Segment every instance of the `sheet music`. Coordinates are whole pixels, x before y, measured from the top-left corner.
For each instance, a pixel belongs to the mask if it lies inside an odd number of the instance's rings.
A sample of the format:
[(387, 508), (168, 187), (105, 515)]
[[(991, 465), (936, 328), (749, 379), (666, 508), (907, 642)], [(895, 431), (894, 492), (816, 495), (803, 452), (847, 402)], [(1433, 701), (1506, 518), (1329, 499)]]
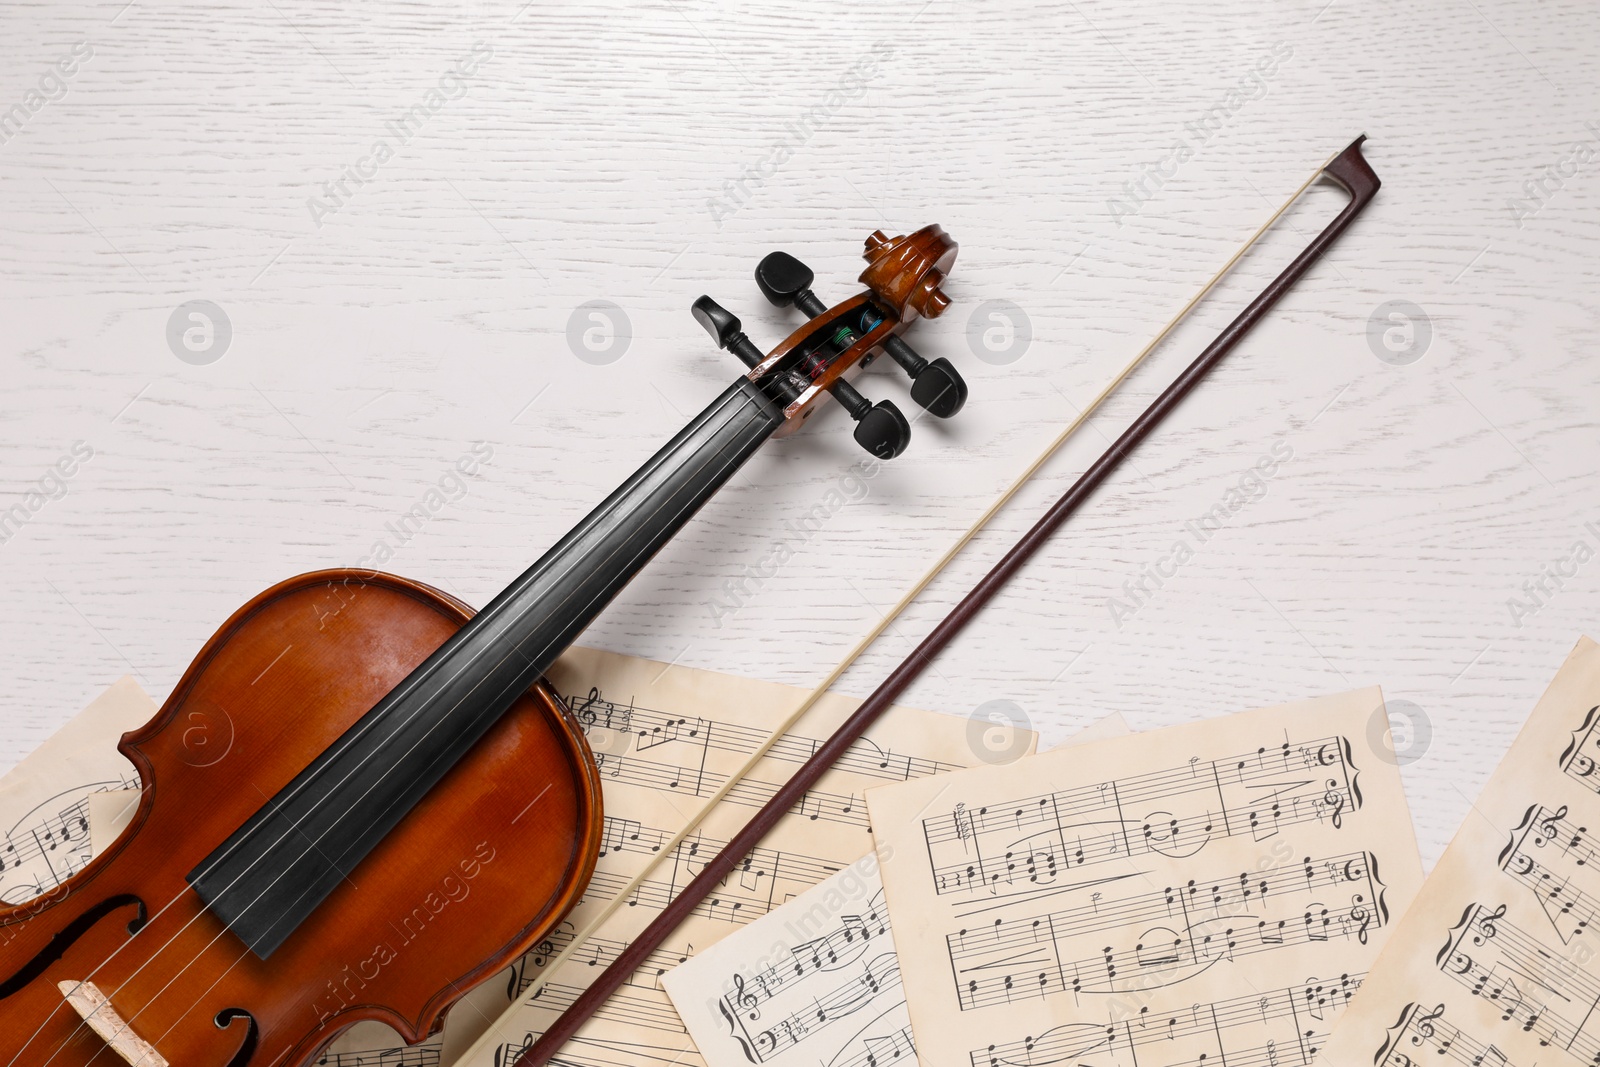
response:
[(311, 1062), (312, 1067), (441, 1067), (441, 1052), (439, 1039), (433, 1039), (415, 1046), (396, 1045), (394, 1032), (385, 1027), (363, 1026), (359, 1035), (346, 1035)]
[[(591, 912), (618, 891), (762, 740), (806, 694), (801, 690), (587, 650), (572, 650), (551, 673), (551, 680), (579, 714), (601, 765), (607, 818), (604, 853), (586, 898), (549, 941), (524, 957), (509, 982), (519, 999)], [(873, 846), (864, 796), (869, 787), (945, 773), (980, 761), (967, 718), (894, 708), (763, 842), (761, 846), (564, 1049), (560, 1062), (585, 1067), (694, 1067), (703, 1063), (662, 985), (663, 975), (849, 865)], [(517, 1005), (510, 1019), (491, 1028), (459, 1063), (463, 1067), (503, 1067), (534, 1040), (644, 926), (856, 706), (855, 700), (829, 695), (810, 712), (799, 733), (785, 739), (606, 925), (578, 956), (558, 969), (540, 996)]]
[(1600, 927), (1600, 836), (1600, 761), (1600, 645), (1583, 637), (1553, 680), (1389, 941), (1326, 1051), (1323, 1063), (1402, 1067), (1447, 1061), (1475, 1067), (1549, 1067), (1600, 1062)]
[[(871, 853), (743, 929), (733, 933), (663, 976), (663, 984), (708, 1067), (803, 1067), (885, 1067), (916, 1064), (915, 1048), (875, 853)], [(1066, 745), (1126, 734), (1126, 723), (1114, 714), (1067, 740)]]
[(1390, 753), (1380, 691), (1374, 688), (1047, 752), (1003, 768), (984, 768), (872, 790), (868, 797), (919, 1059), (925, 1067), (1072, 1067), (1084, 1060), (1105, 1067), (1192, 1067), (1210, 1064), (1285, 1067), (1310, 1063), (1421, 881), (1420, 864), (1397, 768)]
[(138, 787), (136, 770), (114, 747), (122, 734), (147, 723), (158, 709), (132, 678), (124, 677), (106, 690), (0, 779), (0, 901), (14, 905), (44, 894), (81, 869), (92, 857), (88, 801), (94, 793)]

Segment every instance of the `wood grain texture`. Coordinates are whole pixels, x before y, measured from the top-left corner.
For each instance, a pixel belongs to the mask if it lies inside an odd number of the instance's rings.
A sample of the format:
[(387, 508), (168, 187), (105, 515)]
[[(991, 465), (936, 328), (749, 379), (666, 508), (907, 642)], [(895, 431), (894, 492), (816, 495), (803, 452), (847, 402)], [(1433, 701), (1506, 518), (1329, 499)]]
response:
[[(0, 429), (0, 511), (18, 502), (79, 439), (95, 453), (0, 551), (6, 700), (0, 762), (15, 761), (112, 679), (131, 670), (161, 699), (212, 630), (250, 596), (292, 572), (356, 563), (386, 538), (393, 569), (481, 605), (732, 378), (735, 362), (712, 348), (686, 309), (708, 291), (769, 345), (794, 323), (759, 297), (749, 275), (762, 253), (782, 246), (814, 267), (823, 300), (847, 293), (864, 234), (941, 222), (961, 244), (948, 313), (909, 337), (924, 356), (949, 356), (973, 385), (968, 407), (948, 424), (916, 423), (911, 449), (831, 512), (823, 504), (860, 456), (838, 411), (765, 450), (583, 638), (600, 647), (783, 682), (812, 682), (1010, 477), (1312, 167), (1364, 129), (1383, 193), (1336, 249), (904, 699), (963, 716), (993, 698), (1016, 701), (1051, 742), (1112, 709), (1142, 728), (1375, 683), (1421, 710), (1432, 740), (1404, 772), (1426, 860), (1437, 854), (1578, 633), (1595, 631), (1600, 562), (1588, 561), (1522, 619), (1507, 604), (1600, 522), (1597, 500), (1600, 157), (1577, 163), (1572, 145), (1600, 146), (1595, 84), (1600, 11), (1585, 2), (1287, 3), (817, 3), (764, 10), (685, 0), (561, 8), (514, 3), (60, 3), (12, 4), (5, 16), (2, 112), (84, 40), (94, 53), (0, 150), (0, 295), (6, 322)], [(1334, 192), (1308, 199), (1062, 456), (843, 685), (864, 695), (1060, 490), (1335, 209)], [(307, 207), (481, 41), (493, 55), (319, 228)], [(1109, 607), (1277, 443), (1293, 456), (1120, 627)], [(174, 307), (199, 297), (225, 308), (234, 338), (220, 361), (197, 367), (176, 359), (165, 336)], [(619, 304), (632, 326), (629, 348), (607, 366), (576, 359), (566, 337), (575, 308), (595, 298)], [(1373, 355), (1367, 320), (1391, 299), (1420, 305), (1433, 335), (1420, 361), (1393, 367)], [(1027, 314), (1032, 344), (1005, 366), (976, 359), (967, 332), (975, 310), (1003, 298)], [(494, 456), (403, 545), (388, 529), (480, 439)], [(1109, 203), (1183, 141), (1193, 155), (1121, 218)], [(795, 557), (729, 612), (727, 588), (787, 539)], [(879, 365), (857, 384), (910, 410), (904, 378)], [(791, 525), (821, 505), (828, 517), (808, 540)]]

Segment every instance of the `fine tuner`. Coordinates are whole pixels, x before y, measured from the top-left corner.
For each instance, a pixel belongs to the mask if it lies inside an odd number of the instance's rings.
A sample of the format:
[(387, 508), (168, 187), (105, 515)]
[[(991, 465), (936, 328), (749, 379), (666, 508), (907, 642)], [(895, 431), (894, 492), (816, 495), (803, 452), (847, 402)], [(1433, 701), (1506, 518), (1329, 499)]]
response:
[(951, 302), (940, 288), (959, 247), (937, 224), (892, 240), (878, 230), (866, 239), (863, 255), (869, 264), (859, 277), (868, 290), (828, 309), (810, 289), (815, 273), (792, 255), (776, 250), (762, 259), (755, 272), (755, 282), (773, 306), (798, 308), (809, 320), (765, 356), (743, 331), (740, 320), (707, 295), (693, 303), (692, 312), (721, 348), (731, 352), (746, 365), (752, 382), (773, 382), (785, 405), (785, 426), (778, 434), (791, 432), (809, 417), (825, 392), (835, 397), (855, 421), (854, 440), (880, 460), (898, 457), (910, 441), (910, 424), (894, 403), (885, 399), (874, 404), (842, 376), (850, 369), (867, 366), (884, 351), (912, 378), (911, 399), (931, 414), (946, 419), (961, 409), (969, 392), (965, 382), (948, 359), (925, 360), (899, 336), (917, 317), (936, 318)]

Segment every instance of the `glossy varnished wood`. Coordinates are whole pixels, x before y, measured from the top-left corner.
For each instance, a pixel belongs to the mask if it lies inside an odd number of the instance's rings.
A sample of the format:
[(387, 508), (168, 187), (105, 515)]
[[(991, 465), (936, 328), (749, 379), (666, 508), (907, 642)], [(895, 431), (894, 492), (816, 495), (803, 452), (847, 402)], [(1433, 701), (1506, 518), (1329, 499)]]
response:
[[(258, 959), (203, 908), (183, 876), (472, 615), (467, 606), (427, 586), (380, 573), (336, 570), (302, 575), (271, 588), (238, 611), (205, 646), (155, 720), (123, 738), (121, 750), (139, 769), (145, 792), (133, 823), (116, 844), (48, 898), (0, 912), (0, 980), (31, 977), (0, 1000), (0, 1063), (80, 1067), (120, 1063), (63, 1002), (57, 981), (92, 979), (139, 1035), (175, 1064), (229, 1065), (249, 1039), (250, 1019), (227, 1015), (234, 1008), (248, 1012), (258, 1028), (250, 1063), (293, 1067), (306, 1061), (338, 1030), (361, 1019), (381, 1019), (413, 1042), (436, 1028), (448, 1006), (544, 935), (579, 898), (592, 872), (601, 828), (600, 788), (592, 756), (560, 699), (541, 684), (520, 700), (268, 961)], [(37, 964), (62, 948), (51, 940), (76, 927), (79, 936), (41, 970)], [(148, 922), (130, 937), (142, 905)]]

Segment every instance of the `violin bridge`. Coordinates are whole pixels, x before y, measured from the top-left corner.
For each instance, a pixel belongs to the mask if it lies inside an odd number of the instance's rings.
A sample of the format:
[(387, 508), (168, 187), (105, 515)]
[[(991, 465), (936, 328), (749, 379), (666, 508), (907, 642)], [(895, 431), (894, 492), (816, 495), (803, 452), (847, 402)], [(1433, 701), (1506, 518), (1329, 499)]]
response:
[(105, 1041), (107, 1045), (132, 1067), (170, 1067), (168, 1061), (151, 1045), (136, 1035), (111, 1004), (106, 996), (91, 982), (60, 981), (57, 985), (66, 1000), (92, 1030)]

